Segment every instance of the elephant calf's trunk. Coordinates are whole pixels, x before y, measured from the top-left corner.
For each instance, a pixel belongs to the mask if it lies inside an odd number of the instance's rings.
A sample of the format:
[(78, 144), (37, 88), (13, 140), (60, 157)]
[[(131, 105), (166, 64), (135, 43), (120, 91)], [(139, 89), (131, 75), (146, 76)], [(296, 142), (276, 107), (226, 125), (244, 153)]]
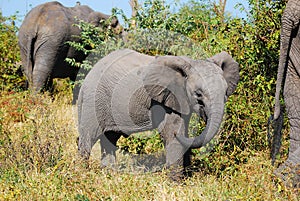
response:
[(221, 124), (224, 112), (224, 104), (221, 104), (220, 112), (215, 112), (213, 113), (208, 117), (208, 121), (207, 125), (203, 131), (200, 135), (194, 138), (187, 138), (184, 136), (180, 135), (176, 135), (176, 138), (183, 146), (191, 148), (199, 148), (206, 145), (207, 143), (211, 141), (213, 137), (217, 134)]

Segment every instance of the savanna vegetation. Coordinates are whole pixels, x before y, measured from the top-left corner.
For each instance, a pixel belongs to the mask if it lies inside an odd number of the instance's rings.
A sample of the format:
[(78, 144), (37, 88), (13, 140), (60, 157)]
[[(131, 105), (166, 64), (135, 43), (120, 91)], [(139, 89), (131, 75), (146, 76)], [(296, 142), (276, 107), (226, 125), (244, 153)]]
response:
[[(147, 0), (135, 7), (132, 18), (126, 17), (121, 10), (116, 9), (112, 10), (122, 22), (127, 33), (125, 41), (114, 37), (109, 29), (104, 33), (88, 24), (81, 22), (77, 25), (83, 30), (81, 44), (69, 44), (91, 54), (83, 64), (78, 64), (71, 60), (68, 61), (82, 68), (90, 68), (94, 61), (114, 50), (126, 47), (152, 55), (160, 54), (187, 55), (196, 59), (203, 59), (221, 51), (228, 51), (240, 65), (240, 82), (236, 91), (227, 102), (226, 113), (221, 131), (217, 138), (209, 147), (193, 150), (192, 165), (191, 169), (193, 174), (181, 184), (170, 181), (166, 175), (167, 169), (156, 172), (141, 171), (137, 168), (123, 167), (123, 171), (99, 168), (99, 147), (95, 145), (90, 162), (86, 163), (78, 157), (76, 140), (78, 135), (76, 124), (76, 107), (71, 105), (72, 99), (72, 85), (66, 80), (56, 80), (54, 90), (51, 94), (47, 92), (33, 95), (25, 89), (25, 79), (20, 70), (20, 58), (16, 36), (18, 29), (14, 24), (15, 16), (7, 17), (0, 16), (0, 143), (0, 200), (76, 200), (80, 201), (97, 200), (299, 200), (299, 192), (295, 189), (288, 189), (272, 174), (276, 166), (286, 159), (288, 151), (288, 126), (286, 122), (283, 133), (282, 147), (275, 166), (271, 165), (267, 128), (268, 119), (272, 112), (279, 52), (280, 20), (286, 1), (282, 0), (248, 0), (249, 9), (238, 8), (248, 16), (243, 19), (232, 15), (224, 10), (227, 1), (197, 1), (191, 0), (185, 4), (177, 3), (177, 9), (159, 0)], [(147, 154), (161, 152), (163, 145), (155, 130), (148, 138), (143, 134), (120, 139), (118, 143), (120, 147), (119, 156), (124, 158), (127, 152), (134, 154)], [(204, 124), (195, 116), (190, 126), (190, 135), (198, 135)], [(84, 50), (87, 45), (93, 49)]]

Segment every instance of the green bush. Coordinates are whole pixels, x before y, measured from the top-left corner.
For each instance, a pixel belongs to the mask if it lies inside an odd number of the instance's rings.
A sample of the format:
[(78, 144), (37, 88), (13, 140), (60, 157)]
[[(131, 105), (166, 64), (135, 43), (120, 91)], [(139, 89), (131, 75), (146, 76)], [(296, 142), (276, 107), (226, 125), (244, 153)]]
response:
[[(207, 36), (202, 41), (203, 46), (207, 50), (214, 54), (223, 50), (230, 52), (240, 65), (240, 81), (237, 90), (228, 100), (226, 114), (226, 120), (223, 126), (218, 144), (215, 148), (214, 152), (210, 154), (208, 158), (204, 158), (197, 162), (209, 171), (217, 172), (221, 173), (225, 170), (231, 171), (238, 167), (237, 165), (248, 161), (250, 157), (258, 151), (268, 151), (267, 126), (268, 117), (271, 115), (273, 108), (273, 97), (275, 90), (275, 84), (279, 54), (280, 22), (281, 17), (285, 4), (283, 1), (248, 1), (250, 5), (250, 9), (247, 20), (236, 18), (225, 18), (224, 24), (219, 20), (223, 19), (216, 16), (214, 28), (208, 32)], [(199, 157), (196, 153), (195, 158)]]
[(13, 21), (16, 20), (16, 16), (7, 17), (3, 17), (1, 11), (0, 13), (0, 69), (0, 84), (1, 90), (7, 90), (20, 89), (25, 87), (25, 77), (24, 77), (20, 67), (21, 66), (20, 61), (19, 46), (18, 48), (17, 38), (16, 34), (18, 30)]

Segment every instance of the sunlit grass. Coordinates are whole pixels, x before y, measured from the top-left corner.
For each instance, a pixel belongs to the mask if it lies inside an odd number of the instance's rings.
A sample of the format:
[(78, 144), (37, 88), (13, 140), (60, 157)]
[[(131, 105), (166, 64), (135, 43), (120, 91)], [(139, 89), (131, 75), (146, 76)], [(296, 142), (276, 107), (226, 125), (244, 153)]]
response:
[(101, 169), (99, 163), (100, 154), (99, 145), (94, 148), (91, 160), (87, 163), (81, 160), (77, 154), (76, 139), (78, 135), (76, 124), (76, 107), (72, 106), (70, 93), (61, 93), (55, 97), (45, 94), (33, 96), (26, 92), (10, 93), (2, 92), (0, 99), (1, 106), (0, 115), (0, 200), (299, 200), (299, 195), (293, 190), (287, 189), (273, 175), (273, 168), (268, 157), (268, 153), (260, 152), (253, 154), (246, 164), (242, 164), (230, 175), (226, 172), (217, 175), (213, 174), (204, 174), (205, 170), (194, 172), (192, 176), (180, 184), (168, 179), (166, 169), (154, 173), (142, 172), (119, 171), (108, 169)]

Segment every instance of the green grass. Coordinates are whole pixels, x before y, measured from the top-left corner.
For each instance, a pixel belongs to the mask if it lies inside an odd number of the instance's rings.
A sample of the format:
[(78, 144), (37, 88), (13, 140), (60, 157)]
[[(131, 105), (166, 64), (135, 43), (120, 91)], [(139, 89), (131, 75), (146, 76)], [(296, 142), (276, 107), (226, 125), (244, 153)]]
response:
[(294, 190), (285, 188), (282, 184), (273, 174), (273, 169), (267, 152), (258, 152), (252, 155), (246, 163), (242, 164), (228, 175), (229, 170), (219, 174), (207, 174), (205, 170), (199, 170), (181, 184), (169, 180), (167, 176), (167, 169), (153, 173), (144, 173), (133, 171), (118, 171), (110, 169), (100, 169), (99, 164), (99, 146), (94, 147), (91, 159), (88, 164), (80, 159), (77, 153), (76, 139), (78, 135), (76, 124), (76, 108), (70, 104), (71, 100), (71, 92), (61, 93), (53, 97), (46, 94), (34, 96), (26, 92), (13, 92), (9, 93), (2, 91), (0, 97), (0, 200), (76, 200), (80, 201), (91, 200), (299, 200), (299, 194)]

